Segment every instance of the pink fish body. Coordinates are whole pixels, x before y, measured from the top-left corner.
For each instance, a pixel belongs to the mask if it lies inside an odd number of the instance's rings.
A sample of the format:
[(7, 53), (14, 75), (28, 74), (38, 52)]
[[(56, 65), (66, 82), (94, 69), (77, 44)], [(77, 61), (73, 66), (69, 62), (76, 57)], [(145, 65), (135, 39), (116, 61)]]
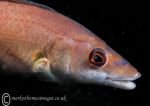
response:
[(76, 22), (49, 8), (45, 7), (41, 5), (25, 1), (26, 0), (0, 0), (0, 57), (1, 67), (5, 70), (11, 70), (15, 71), (19, 73), (23, 72), (36, 73), (40, 72), (44, 73), (53, 81), (59, 82), (69, 80), (73, 80), (81, 82), (88, 83), (102, 84), (115, 87), (129, 90), (134, 89), (136, 85), (132, 81), (140, 77), (141, 75), (133, 66), (122, 57), (113, 50), (103, 41), (94, 34), (84, 27)]

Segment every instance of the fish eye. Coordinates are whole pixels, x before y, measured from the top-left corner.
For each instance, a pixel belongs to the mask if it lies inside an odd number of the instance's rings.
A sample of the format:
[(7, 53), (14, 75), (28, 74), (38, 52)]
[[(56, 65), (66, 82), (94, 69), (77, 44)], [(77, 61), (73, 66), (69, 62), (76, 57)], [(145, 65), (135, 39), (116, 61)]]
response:
[(102, 49), (98, 48), (97, 48), (93, 50), (92, 51), (90, 54), (89, 59), (90, 63), (91, 63), (96, 66), (100, 67), (104, 65), (106, 62), (106, 58), (105, 53)]

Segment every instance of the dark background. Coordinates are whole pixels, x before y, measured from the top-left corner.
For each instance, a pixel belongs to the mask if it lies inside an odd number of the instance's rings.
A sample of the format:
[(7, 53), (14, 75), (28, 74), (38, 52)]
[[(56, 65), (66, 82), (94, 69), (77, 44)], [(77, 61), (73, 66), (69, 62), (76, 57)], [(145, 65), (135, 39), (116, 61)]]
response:
[(1, 75), (0, 82), (0, 93), (2, 94), (6, 92), (13, 96), (21, 96), (19, 95), (26, 96), (28, 95), (33, 96), (62, 96), (66, 95), (68, 102), (61, 101), (39, 102), (40, 101), (20, 102), (12, 101), (11, 105), (21, 104), (20, 103), (28, 105), (37, 106), (49, 105), (62, 104), (70, 106), (82, 105), (87, 106), (87, 105), (91, 106), (130, 106), (128, 105), (135, 106), (137, 105), (142, 106), (150, 106), (150, 76), (149, 72), (150, 54), (150, 29), (149, 31), (150, 25), (150, 4), (147, 2), (141, 1), (143, 2), (115, 2), (96, 0), (87, 1), (85, 0), (80, 1), (72, 0), (33, 0), (36, 2), (44, 4), (69, 17), (75, 20), (89, 29), (110, 45), (111, 47), (124, 57), (134, 66), (141, 72), (142, 76), (141, 78), (135, 81), (137, 85), (136, 89), (129, 91), (117, 89), (115, 88), (98, 85), (86, 84), (58, 84), (41, 82), (29, 80), (25, 80), (18, 78), (8, 77)]

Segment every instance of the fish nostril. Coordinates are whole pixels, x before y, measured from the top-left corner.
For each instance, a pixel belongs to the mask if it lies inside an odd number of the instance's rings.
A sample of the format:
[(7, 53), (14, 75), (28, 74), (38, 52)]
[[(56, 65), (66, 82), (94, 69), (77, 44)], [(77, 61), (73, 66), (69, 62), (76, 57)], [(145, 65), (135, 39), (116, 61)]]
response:
[(118, 65), (127, 65), (128, 63), (128, 61), (127, 60), (121, 59), (122, 60), (117, 60), (113, 62), (113, 64)]

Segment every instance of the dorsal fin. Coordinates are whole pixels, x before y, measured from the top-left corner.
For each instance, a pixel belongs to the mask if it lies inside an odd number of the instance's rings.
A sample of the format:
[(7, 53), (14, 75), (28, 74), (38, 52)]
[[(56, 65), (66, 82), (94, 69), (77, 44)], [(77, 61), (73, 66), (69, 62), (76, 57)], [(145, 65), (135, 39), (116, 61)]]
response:
[(41, 4), (39, 4), (35, 2), (28, 0), (0, 0), (1, 1), (12, 2), (22, 4), (30, 5), (34, 6), (48, 10), (55, 12), (57, 12), (55, 10), (45, 5)]

